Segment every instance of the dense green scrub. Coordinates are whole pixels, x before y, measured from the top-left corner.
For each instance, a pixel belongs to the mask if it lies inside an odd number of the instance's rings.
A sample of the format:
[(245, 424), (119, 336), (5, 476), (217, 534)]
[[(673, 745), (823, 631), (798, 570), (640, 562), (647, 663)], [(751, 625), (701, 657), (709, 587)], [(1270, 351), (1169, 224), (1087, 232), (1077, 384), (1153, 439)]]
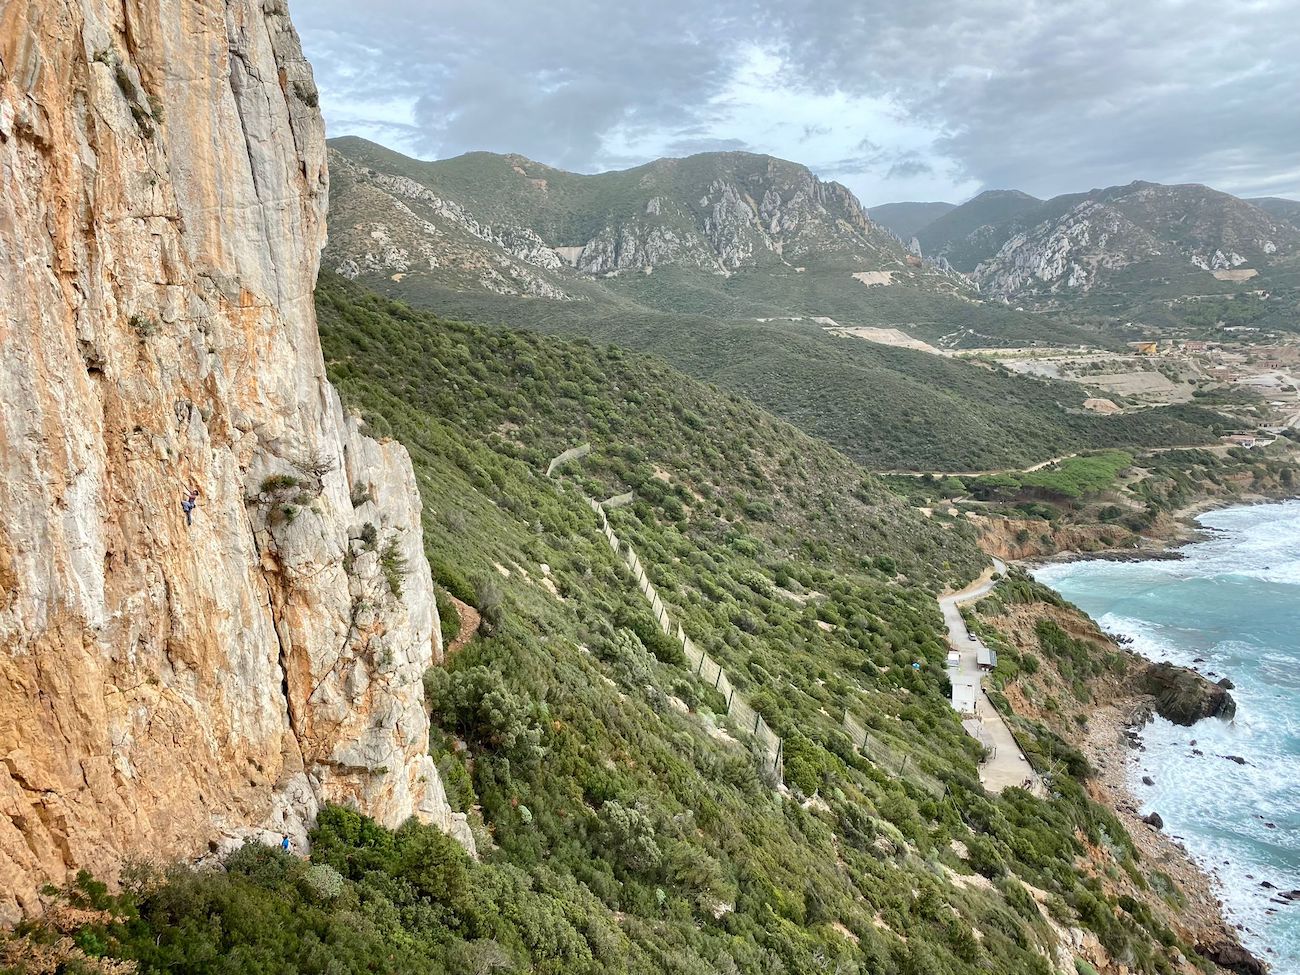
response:
[[(72, 898), (103, 913), (25, 928), (29, 948), (67, 936), (89, 956), (137, 959), (144, 971), (243, 972), (866, 973), (896, 975), (1048, 974), (1051, 931), (1024, 882), (1045, 891), (1046, 910), (1064, 923), (1089, 927), (1140, 972), (1169, 972), (1163, 931), (1136, 902), (1124, 908), (1106, 890), (1106, 875), (1140, 870), (1119, 826), (1065, 773), (1047, 801), (1015, 789), (989, 798), (977, 782), (979, 750), (950, 709), (935, 588), (972, 577), (983, 562), (961, 521), (922, 518), (843, 456), (732, 396), (705, 387), (654, 361), (586, 344), (449, 323), (326, 280), (318, 293), (322, 341), (333, 381), (375, 434), (396, 436), (410, 448), (423, 498), (426, 548), (440, 586), (479, 607), (482, 634), (425, 680), (434, 726), (431, 744), (454, 805), (470, 814), (482, 857), (473, 862), (439, 832), (411, 823), (392, 833), (344, 810), (326, 810), (314, 837), (310, 865), (268, 849), (248, 848), (226, 858), (224, 872), (175, 871), (137, 880), (116, 900), (86, 880)], [(645, 605), (583, 500), (635, 489), (637, 502), (610, 514), (620, 534), (635, 544), (663, 596), (697, 642), (718, 658), (785, 742), (785, 794), (764, 779), (740, 729), (724, 727), (717, 693), (691, 676), (673, 644), (658, 637)], [(857, 753), (840, 725), (847, 709), (891, 760), (878, 765)], [(548, 457), (584, 440), (594, 452), (550, 480), (542, 474)]]
[(428, 289), (412, 294), (419, 284), (379, 282), (375, 286), (452, 314), (586, 338), (656, 355), (684, 372), (737, 393), (835, 447), (872, 470), (973, 471), (1024, 467), (1074, 450), (1207, 443), (1228, 423), (1219, 413), (1189, 405), (1156, 408), (1103, 418), (1081, 408), (1087, 393), (1080, 385), (1013, 374), (1002, 368), (836, 336), (812, 322), (737, 320), (690, 314), (671, 314), (586, 301), (569, 303), (529, 299), (471, 295)]

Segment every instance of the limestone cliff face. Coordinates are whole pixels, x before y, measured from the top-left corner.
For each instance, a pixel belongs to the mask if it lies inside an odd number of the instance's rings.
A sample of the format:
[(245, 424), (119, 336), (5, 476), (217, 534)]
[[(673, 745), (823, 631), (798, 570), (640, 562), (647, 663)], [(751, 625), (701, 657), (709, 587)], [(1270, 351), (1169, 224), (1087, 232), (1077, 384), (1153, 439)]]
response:
[[(390, 825), (416, 814), (461, 833), (429, 757), (420, 676), (441, 651), (430, 574), (422, 553), (419, 498), (405, 450), (365, 438), (326, 381), (311, 302), (328, 198), (324, 138), (312, 76), (281, 0), (6, 0), (0, 4), (0, 919), (35, 906), (38, 887), (82, 866), (107, 872), (124, 856), (194, 857), (263, 828), (301, 834), (322, 801), (349, 802)], [(189, 528), (179, 503), (190, 485), (202, 491)]]

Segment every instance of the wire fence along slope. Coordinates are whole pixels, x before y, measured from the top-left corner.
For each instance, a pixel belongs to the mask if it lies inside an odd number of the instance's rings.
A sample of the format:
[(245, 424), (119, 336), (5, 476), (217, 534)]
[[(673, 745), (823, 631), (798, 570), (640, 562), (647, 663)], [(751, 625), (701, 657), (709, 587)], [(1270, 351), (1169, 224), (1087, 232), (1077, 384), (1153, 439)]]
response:
[(558, 455), (550, 461), (545, 472), (547, 477), (551, 477), (556, 469), (569, 462), (587, 456), (591, 451), (590, 443), (584, 443), (567, 450)]
[[(735, 727), (753, 738), (759, 749), (764, 770), (774, 776), (779, 784), (782, 777), (783, 743), (731, 682), (723, 668), (704, 651), (695, 645), (680, 625), (672, 620), (634, 549), (619, 540), (609, 523), (602, 503), (587, 498), (589, 505), (599, 518), (602, 530), (611, 548), (624, 562), (635, 578), (639, 589), (649, 602), (657, 623), (664, 633), (678, 641), (691, 668), (698, 678), (718, 691), (726, 702), (727, 714)], [(625, 495), (611, 500), (627, 503)]]
[(843, 728), (857, 750), (876, 765), (892, 774), (905, 779), (917, 787), (937, 798), (945, 792), (945, 786), (941, 781), (918, 767), (908, 755), (899, 753), (881, 740), (879, 736), (872, 737), (864, 726), (855, 720), (846, 709), (843, 720)]
[[(723, 668), (689, 638), (680, 624), (673, 621), (646, 572), (643, 564), (630, 544), (621, 542), (609, 523), (606, 511), (630, 504), (634, 499), (633, 491), (599, 502), (587, 497), (586, 502), (598, 517), (602, 532), (614, 553), (619, 556), (637, 581), (638, 588), (648, 601), (657, 624), (665, 634), (678, 641), (691, 668), (698, 678), (710, 685), (722, 695), (726, 703), (727, 715), (737, 729), (751, 737), (758, 748), (763, 769), (774, 778), (779, 787), (782, 783), (783, 743), (731, 682)], [(585, 443), (561, 453), (551, 460), (546, 469), (546, 476), (551, 477), (557, 468), (570, 461), (587, 456), (591, 451), (590, 444)]]

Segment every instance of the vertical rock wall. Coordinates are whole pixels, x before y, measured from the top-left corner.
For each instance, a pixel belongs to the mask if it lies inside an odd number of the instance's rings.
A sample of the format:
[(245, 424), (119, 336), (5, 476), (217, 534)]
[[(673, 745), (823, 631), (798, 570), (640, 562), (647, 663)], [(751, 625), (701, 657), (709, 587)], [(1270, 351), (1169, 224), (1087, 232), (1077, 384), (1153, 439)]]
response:
[[(465, 824), (450, 813), (428, 749), (420, 676), (441, 651), (431, 579), (422, 551), (419, 497), (405, 450), (363, 437), (326, 381), (311, 302), (328, 201), (324, 138), (314, 83), (281, 0), (0, 0), (0, 920), (34, 907), (37, 888), (81, 866), (108, 872), (126, 855), (192, 857), (263, 828), (300, 834), (322, 801), (350, 802), (392, 826), (415, 814), (463, 834)], [(189, 527), (179, 504), (191, 485), (202, 492)]]

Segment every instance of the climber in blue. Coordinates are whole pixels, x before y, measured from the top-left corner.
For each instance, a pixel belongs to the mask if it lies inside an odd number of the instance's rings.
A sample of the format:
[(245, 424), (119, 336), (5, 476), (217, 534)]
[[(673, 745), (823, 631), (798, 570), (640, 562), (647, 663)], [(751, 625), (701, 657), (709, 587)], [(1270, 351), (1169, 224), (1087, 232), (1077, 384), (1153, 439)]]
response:
[(280, 845), (282, 850), (286, 853), (290, 851), (291, 841), (289, 836), (287, 833), (283, 835), (282, 840)]
[(199, 489), (196, 487), (191, 489), (183, 502), (182, 500), (181, 507), (185, 514), (187, 527), (192, 524), (192, 513), (196, 506), (199, 493)]

